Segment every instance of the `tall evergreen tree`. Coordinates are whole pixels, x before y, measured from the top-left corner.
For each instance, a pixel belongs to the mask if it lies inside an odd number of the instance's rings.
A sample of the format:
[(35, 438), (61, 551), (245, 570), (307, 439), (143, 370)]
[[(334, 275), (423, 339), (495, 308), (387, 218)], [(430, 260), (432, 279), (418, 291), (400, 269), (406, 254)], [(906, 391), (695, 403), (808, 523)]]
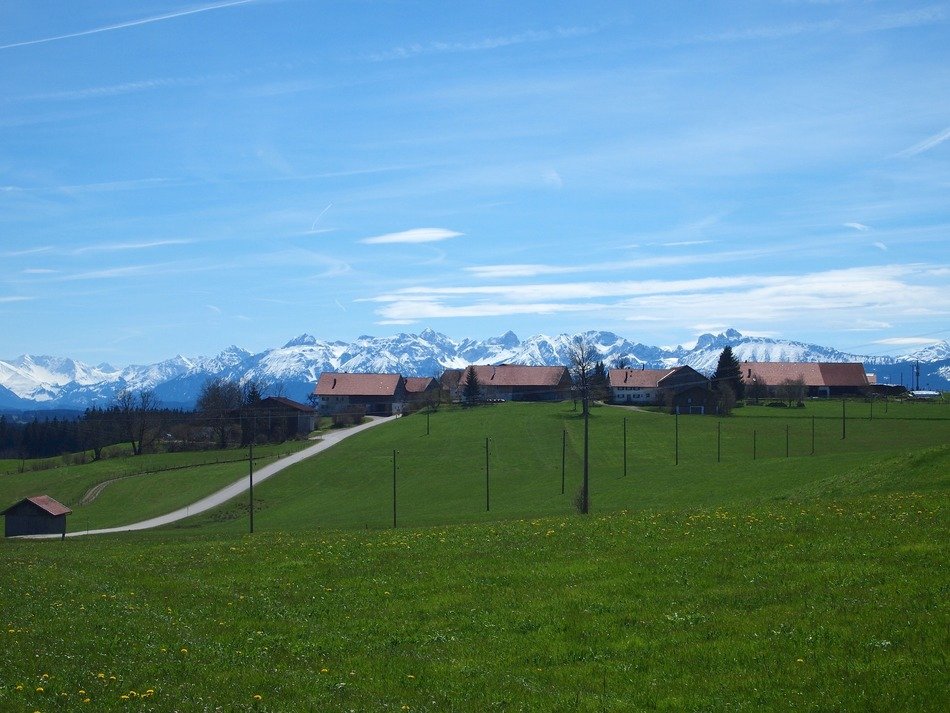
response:
[(744, 395), (744, 385), (741, 378), (741, 372), (740, 365), (737, 359), (733, 354), (731, 347), (726, 346), (720, 355), (715, 374), (713, 377), (714, 384), (719, 385), (725, 384), (729, 386), (735, 395), (736, 399), (742, 399)]
[(465, 374), (465, 382), (463, 392), (463, 396), (464, 402), (468, 405), (473, 405), (477, 404), (481, 397), (481, 391), (476, 370), (473, 364), (467, 367)]

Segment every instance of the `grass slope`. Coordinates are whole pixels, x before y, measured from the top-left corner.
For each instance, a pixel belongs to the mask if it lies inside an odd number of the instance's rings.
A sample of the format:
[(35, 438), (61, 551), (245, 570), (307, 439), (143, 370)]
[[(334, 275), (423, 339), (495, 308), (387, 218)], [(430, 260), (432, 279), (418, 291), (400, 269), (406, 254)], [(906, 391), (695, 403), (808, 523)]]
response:
[(946, 497), (950, 450), (946, 445), (814, 477), (786, 498), (769, 502), (770, 482), (744, 504), (565, 516), (415, 529), (228, 535), (151, 533), (50, 542), (10, 541), (0, 546), (3, 657), (0, 697), (1, 710), (196, 711), (476, 711), (778, 710), (939, 711), (947, 709), (948, 594)]
[[(247, 472), (247, 449), (228, 449), (223, 450), (157, 454), (149, 454), (137, 457), (111, 458), (78, 465), (66, 465), (60, 460), (57, 466), (41, 470), (0, 474), (0, 509), (4, 509), (22, 498), (46, 493), (74, 510), (68, 521), (70, 531), (121, 525), (163, 514), (184, 506), (233, 482)], [(309, 445), (307, 441), (293, 441), (282, 444), (255, 447), (255, 462), (259, 466), (272, 462), (279, 456), (286, 455)], [(109, 482), (95, 500), (87, 504), (82, 503), (83, 497), (93, 486)]]
[[(255, 528), (285, 531), (313, 528), (391, 528), (393, 519), (393, 454), (396, 450), (396, 511), (399, 526), (421, 526), (569, 514), (582, 480), (583, 419), (569, 404), (512, 404), (458, 411), (438, 411), (427, 420), (424, 415), (414, 415), (369, 431), (295, 467), (255, 489)], [(591, 501), (594, 512), (624, 509), (706, 507), (787, 497), (812, 482), (871, 463), (894, 452), (913, 452), (950, 441), (950, 409), (927, 409), (946, 419), (896, 418), (893, 404), (888, 419), (849, 418), (843, 440), (839, 404), (819, 403), (804, 409), (745, 408), (734, 418), (681, 417), (606, 407), (594, 408), (591, 419)], [(247, 530), (247, 499), (243, 498), (189, 522), (189, 526), (235, 532)], [(626, 477), (623, 441), (625, 420), (627, 437)], [(562, 443), (567, 443), (564, 452), (564, 495), (562, 491)], [(486, 437), (489, 441), (486, 495)], [(811, 456), (813, 427), (816, 453)], [(785, 420), (775, 416), (775, 411), (787, 413)]]

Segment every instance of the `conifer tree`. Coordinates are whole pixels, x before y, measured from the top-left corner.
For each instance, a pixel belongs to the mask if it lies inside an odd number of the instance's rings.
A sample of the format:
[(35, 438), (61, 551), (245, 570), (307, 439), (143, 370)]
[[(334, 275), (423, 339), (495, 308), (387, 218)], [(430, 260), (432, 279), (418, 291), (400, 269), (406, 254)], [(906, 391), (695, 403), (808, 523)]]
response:
[(731, 388), (737, 400), (743, 398), (744, 394), (744, 385), (741, 378), (741, 371), (739, 363), (732, 351), (731, 347), (726, 346), (720, 355), (715, 374), (713, 377), (714, 384), (719, 385), (725, 384)]

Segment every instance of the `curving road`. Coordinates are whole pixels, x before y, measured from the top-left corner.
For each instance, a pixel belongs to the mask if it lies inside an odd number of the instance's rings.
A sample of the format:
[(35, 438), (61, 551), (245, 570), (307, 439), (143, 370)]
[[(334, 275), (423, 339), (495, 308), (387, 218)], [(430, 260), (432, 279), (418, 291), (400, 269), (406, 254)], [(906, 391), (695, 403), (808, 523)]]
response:
[[(149, 529), (169, 524), (186, 518), (216, 507), (249, 490), (249, 480), (246, 476), (228, 486), (185, 507), (163, 515), (146, 520), (117, 527), (68, 532), (66, 536), (71, 537), (99, 534), (107, 534)], [(397, 417), (371, 417), (370, 421), (345, 430), (328, 433), (318, 443), (263, 467), (254, 473), (254, 483), (258, 484), (285, 469), (317, 454), (333, 446), (348, 437)], [(45, 535), (40, 537), (48, 538), (53, 537), (58, 538), (62, 535)]]

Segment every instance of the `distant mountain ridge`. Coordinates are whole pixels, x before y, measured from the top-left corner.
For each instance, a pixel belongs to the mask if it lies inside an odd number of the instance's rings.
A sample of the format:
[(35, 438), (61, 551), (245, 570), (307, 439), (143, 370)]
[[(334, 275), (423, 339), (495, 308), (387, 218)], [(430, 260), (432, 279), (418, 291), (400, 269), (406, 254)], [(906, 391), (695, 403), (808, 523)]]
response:
[[(93, 367), (64, 357), (24, 355), (10, 360), (0, 360), (0, 409), (84, 409), (93, 405), (108, 406), (121, 390), (152, 390), (163, 405), (176, 408), (192, 408), (205, 382), (215, 377), (243, 382), (254, 378), (269, 392), (304, 401), (323, 371), (398, 373), (408, 376), (435, 376), (447, 368), (461, 368), (474, 363), (544, 365), (568, 364), (568, 347), (576, 335), (537, 335), (522, 341), (512, 331), (487, 340), (454, 340), (429, 328), (418, 334), (399, 334), (387, 337), (362, 336), (351, 342), (321, 340), (304, 333), (280, 347), (254, 354), (234, 345), (211, 357), (186, 357), (181, 355), (153, 364), (116, 368), (104, 363)], [(608, 331), (585, 332), (608, 367), (622, 358), (633, 367), (658, 368), (684, 364), (708, 374), (713, 372), (723, 347), (730, 346), (739, 361), (804, 361), (861, 362), (883, 383), (913, 385), (913, 364), (919, 359), (921, 388), (950, 389), (950, 342), (942, 342), (912, 354), (896, 357), (847, 354), (832, 348), (788, 340), (745, 336), (732, 328), (718, 335), (703, 334), (693, 347), (666, 348), (635, 343)]]

